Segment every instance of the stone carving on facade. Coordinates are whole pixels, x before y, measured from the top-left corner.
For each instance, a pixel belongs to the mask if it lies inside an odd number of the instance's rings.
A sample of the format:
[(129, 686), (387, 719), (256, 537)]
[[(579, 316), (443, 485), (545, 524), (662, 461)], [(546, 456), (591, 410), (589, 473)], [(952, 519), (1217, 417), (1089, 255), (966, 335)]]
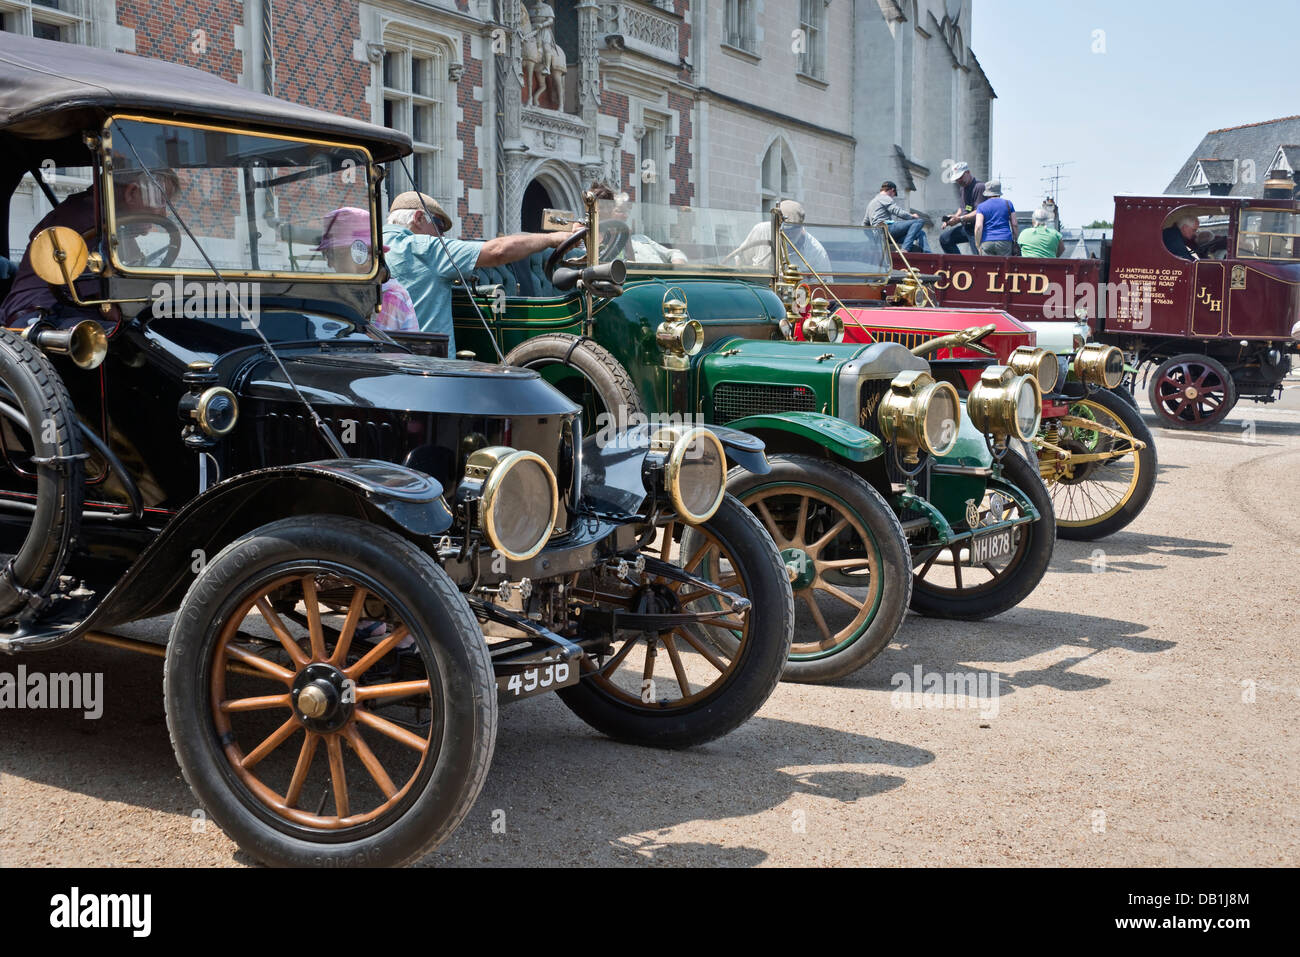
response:
[(386, 51), (384, 44), (376, 42), (368, 42), (365, 46), (366, 56), (369, 61), (373, 63), (381, 63)]
[(677, 56), (679, 23), (671, 17), (627, 3), (603, 3), (599, 11), (599, 32), (604, 38), (607, 46), (622, 50), (629, 40), (654, 49), (661, 55)]
[(448, 65), (448, 78), (451, 83), (458, 83), (462, 78), (464, 71), (464, 63), (454, 62)]
[(531, 17), (526, 4), (520, 3), (518, 30), (520, 40), (524, 87), (529, 105), (538, 106), (540, 96), (550, 89), (560, 112), (564, 111), (564, 78), (567, 71), (567, 59), (563, 50), (555, 40), (554, 29), (555, 18), (553, 8), (544, 1), (533, 5)]

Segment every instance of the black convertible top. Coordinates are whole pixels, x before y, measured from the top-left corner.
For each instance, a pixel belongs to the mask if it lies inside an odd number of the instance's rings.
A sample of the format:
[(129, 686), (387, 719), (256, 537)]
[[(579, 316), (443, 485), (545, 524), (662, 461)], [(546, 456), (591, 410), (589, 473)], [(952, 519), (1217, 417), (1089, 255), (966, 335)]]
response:
[(188, 120), (225, 120), (273, 131), (290, 131), (325, 139), (338, 139), (366, 146), (380, 163), (410, 152), (410, 138), (402, 132), (306, 107), (249, 90), (198, 69), (149, 58), (0, 32), (0, 135), (45, 141), (48, 154), (60, 155), (76, 149), (82, 131), (100, 126), (107, 112), (137, 112)]

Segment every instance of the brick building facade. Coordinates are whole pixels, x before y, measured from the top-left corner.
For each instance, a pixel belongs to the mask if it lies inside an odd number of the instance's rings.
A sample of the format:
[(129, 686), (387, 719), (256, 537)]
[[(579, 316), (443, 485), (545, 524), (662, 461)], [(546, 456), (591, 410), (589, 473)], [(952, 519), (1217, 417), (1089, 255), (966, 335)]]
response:
[[(316, 107), (399, 128), (413, 136), (415, 156), (389, 170), (390, 192), (418, 185), (454, 213), (456, 234), (470, 239), (537, 226), (543, 207), (575, 208), (583, 188), (595, 178), (611, 182), (641, 201), (759, 210), (781, 195), (799, 197), (815, 221), (854, 222), (882, 175), (893, 175), (919, 208), (944, 209), (950, 190), (932, 191), (943, 158), (962, 154), (982, 174), (988, 163), (989, 87), (961, 34), (969, 31), (969, 0), (447, 0), (0, 0), (0, 28), (185, 63), (248, 87)], [(24, 240), (22, 194), (15, 201), (13, 243)], [(523, 89), (531, 61), (535, 80), (551, 67), (536, 98)], [(32, 217), (40, 218), (44, 199), (28, 189)], [(892, 95), (879, 94), (893, 74)]]

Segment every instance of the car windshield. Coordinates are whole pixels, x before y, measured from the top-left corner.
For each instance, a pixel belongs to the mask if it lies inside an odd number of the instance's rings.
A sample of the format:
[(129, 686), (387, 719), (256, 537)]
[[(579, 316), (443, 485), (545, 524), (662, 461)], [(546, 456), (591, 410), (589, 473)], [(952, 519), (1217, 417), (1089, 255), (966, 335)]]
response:
[(1254, 207), (1243, 207), (1240, 215), (1237, 251), (1238, 257), (1286, 261), (1300, 261), (1300, 213), (1292, 211)]
[[(804, 228), (813, 242), (804, 243), (812, 250), (824, 254), (824, 263), (829, 262), (829, 271), (839, 281), (887, 275), (891, 272), (891, 257), (883, 226), (872, 227), (807, 224)], [(796, 269), (806, 277), (813, 268), (824, 278), (828, 278), (825, 267), (817, 265), (808, 251), (787, 249), (787, 256)]]
[(113, 151), (112, 251), (117, 266), (127, 272), (209, 274), (203, 252), (226, 275), (296, 275), (373, 277), (376, 266), (370, 210), (369, 155), (357, 148), (181, 124), (117, 118), (108, 125)]
[(770, 218), (756, 212), (601, 200), (598, 205), (602, 236), (601, 259), (623, 258), (631, 271), (714, 271), (771, 273)]

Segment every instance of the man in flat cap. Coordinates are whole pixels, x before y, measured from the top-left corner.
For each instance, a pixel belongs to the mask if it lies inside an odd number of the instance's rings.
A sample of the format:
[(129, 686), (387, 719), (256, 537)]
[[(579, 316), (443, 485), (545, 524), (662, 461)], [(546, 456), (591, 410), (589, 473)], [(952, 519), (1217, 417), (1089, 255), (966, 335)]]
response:
[(570, 235), (565, 232), (515, 234), (482, 241), (450, 239), (440, 239), (451, 227), (452, 219), (432, 196), (407, 190), (392, 201), (383, 234), (386, 249), (385, 260), (391, 275), (405, 287), (413, 302), (422, 331), (446, 334), (448, 338), (448, 355), (456, 355), (451, 304), (451, 285), (460, 272), (466, 274), (478, 267), (487, 268), (515, 262), (543, 250), (559, 246)]

